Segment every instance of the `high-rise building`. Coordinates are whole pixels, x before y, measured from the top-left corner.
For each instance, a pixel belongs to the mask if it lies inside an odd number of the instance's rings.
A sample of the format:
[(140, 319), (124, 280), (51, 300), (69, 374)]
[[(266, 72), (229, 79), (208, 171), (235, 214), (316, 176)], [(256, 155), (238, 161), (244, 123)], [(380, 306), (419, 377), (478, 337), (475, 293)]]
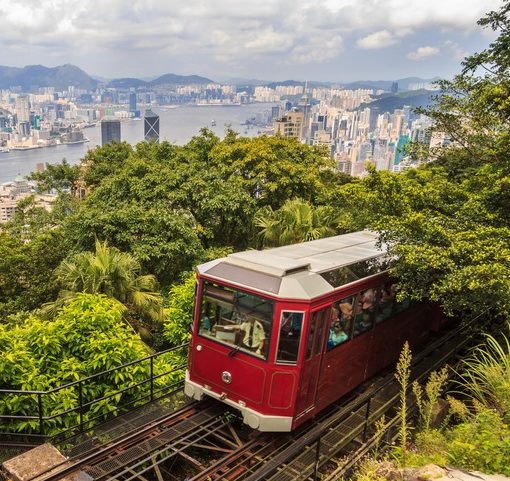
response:
[(129, 111), (134, 113), (135, 111), (136, 113), (137, 102), (137, 98), (136, 93), (130, 93), (129, 98)]
[(104, 146), (114, 141), (119, 143), (121, 140), (121, 129), (120, 120), (113, 117), (104, 117), (101, 122), (101, 131), (102, 145)]
[(18, 123), (18, 128), (19, 134), (23, 137), (29, 137), (30, 135), (30, 122), (26, 121), (23, 121)]
[(16, 109), (17, 119), (18, 123), (25, 122), (29, 122), (30, 118), (30, 106), (28, 97), (24, 96), (18, 96), (16, 100)]
[(145, 141), (150, 141), (159, 142), (159, 116), (149, 109), (150, 110), (146, 110), (144, 118), (144, 137)]
[(293, 112), (288, 112), (285, 116), (275, 119), (274, 124), (274, 133), (282, 135), (284, 137), (289, 137), (296, 138), (302, 140), (303, 136), (303, 129), (304, 113), (300, 111), (291, 111)]

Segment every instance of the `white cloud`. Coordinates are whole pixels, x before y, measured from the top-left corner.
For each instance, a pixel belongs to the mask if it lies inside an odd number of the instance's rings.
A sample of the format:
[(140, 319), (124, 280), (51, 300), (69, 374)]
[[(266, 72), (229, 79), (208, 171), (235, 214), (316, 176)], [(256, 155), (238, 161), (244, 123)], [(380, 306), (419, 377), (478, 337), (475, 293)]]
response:
[[(2, 64), (13, 58), (18, 65), (33, 62), (44, 63), (46, 58), (59, 53), (63, 61), (72, 61), (76, 58), (86, 59), (89, 65), (111, 64), (111, 70), (121, 63), (121, 58), (138, 60), (132, 66), (123, 61), (122, 68), (141, 72), (151, 59), (164, 70), (169, 66), (177, 73), (218, 61), (230, 65), (244, 65), (248, 71), (256, 59), (281, 65), (314, 65), (339, 57), (353, 38), (360, 49), (384, 48), (400, 43), (403, 37), (432, 30), (447, 29), (455, 34), (468, 32), (475, 28), (476, 20), (489, 10), (499, 8), (502, 0), (431, 0), (419, 2), (404, 0), (231, 0), (130, 0), (0, 0)], [(418, 52), (414, 55), (427, 55), (427, 51)], [(457, 45), (456, 50), (463, 51), (463, 45)], [(108, 75), (107, 71), (94, 73)], [(424, 45), (432, 40), (423, 39)]]
[(358, 40), (357, 42), (357, 46), (363, 49), (378, 49), (387, 47), (395, 44), (398, 40), (396, 36), (387, 30), (381, 30)]
[(427, 46), (423, 46), (425, 47), (420, 47), (418, 48), (414, 51), (407, 54), (407, 58), (416, 61), (435, 55), (439, 53), (439, 49), (435, 47)]

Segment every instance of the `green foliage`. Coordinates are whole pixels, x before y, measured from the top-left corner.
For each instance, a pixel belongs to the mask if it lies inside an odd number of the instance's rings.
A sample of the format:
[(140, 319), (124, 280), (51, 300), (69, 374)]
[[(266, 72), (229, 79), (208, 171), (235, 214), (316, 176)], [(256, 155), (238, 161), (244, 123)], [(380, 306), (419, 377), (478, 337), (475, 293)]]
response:
[(508, 461), (510, 457), (510, 428), (497, 413), (489, 409), (482, 409), (468, 422), (464, 422), (452, 429), (448, 442), (448, 457), (450, 463), (466, 469), (477, 470), (490, 474), (495, 473), (510, 475), (510, 465)]
[[(121, 313), (116, 303), (102, 296), (79, 293), (58, 315), (53, 321), (45, 321), (32, 316), (18, 326), (8, 328), (0, 325), (0, 388), (5, 389), (34, 390), (47, 390), (146, 356), (146, 348), (139, 338), (127, 329), (121, 319)], [(147, 378), (148, 365), (99, 377), (83, 387), (84, 402), (90, 401)], [(0, 413), (12, 415), (37, 415), (37, 404), (35, 396), (1, 394)], [(44, 397), (44, 415), (55, 413), (77, 406), (78, 387), (73, 386)], [(86, 420), (95, 414), (103, 414), (115, 409), (122, 399), (126, 401), (133, 393), (128, 392), (95, 405), (92, 411), (86, 413)], [(75, 424), (77, 413), (71, 413), (47, 422), (45, 427), (50, 431)], [(14, 422), (9, 428), (24, 431), (30, 426)], [(37, 427), (30, 425), (33, 430)]]
[(254, 219), (255, 225), (261, 229), (260, 233), (265, 247), (273, 247), (307, 241), (313, 240), (336, 234), (336, 228), (337, 220), (334, 209), (330, 206), (323, 206), (315, 207), (309, 203), (298, 199), (292, 199), (285, 202), (281, 208), (275, 211), (270, 206), (266, 206), (259, 210)]
[(153, 272), (164, 286), (174, 283), (180, 275), (206, 256), (206, 249), (231, 246), (238, 251), (257, 243), (253, 220), (257, 211), (263, 207), (278, 209), (290, 198), (298, 196), (313, 204), (326, 197), (339, 185), (345, 183), (345, 176), (334, 173), (332, 161), (320, 150), (301, 144), (295, 140), (276, 137), (242, 138), (231, 132), (222, 141), (211, 132), (205, 129), (183, 147), (167, 144), (141, 143), (133, 150), (122, 144), (112, 145), (90, 152), (85, 160), (85, 179), (91, 191), (76, 211), (69, 216), (64, 225), (66, 233), (79, 250), (91, 249), (95, 239), (107, 240), (109, 244), (134, 255), (141, 261), (144, 271)]
[(439, 430), (433, 428), (417, 433), (414, 442), (414, 447), (408, 454), (408, 465), (413, 466), (423, 466), (429, 464), (435, 464), (443, 466), (447, 463), (447, 455), (448, 441), (445, 435)]
[(124, 164), (133, 150), (131, 146), (126, 142), (119, 143), (111, 142), (104, 146), (93, 149), (88, 151), (82, 162), (85, 168), (84, 180), (87, 187), (91, 188), (100, 184), (103, 179), (115, 174)]
[(156, 291), (157, 281), (153, 275), (140, 275), (141, 266), (138, 260), (130, 254), (122, 252), (104, 242), (96, 241), (95, 253), (89, 252), (78, 253), (70, 259), (62, 262), (56, 270), (56, 275), (59, 283), (65, 290), (60, 293), (58, 302), (46, 306), (50, 309), (60, 306), (62, 302), (74, 298), (78, 292), (86, 292), (92, 294), (103, 294), (117, 302), (119, 309), (129, 317), (129, 311), (137, 313), (144, 317), (154, 320), (161, 320), (163, 315), (162, 306), (162, 296)]
[(28, 242), (21, 236), (13, 235), (8, 232), (0, 232), (0, 323), (5, 322), (7, 316), (34, 309), (56, 297), (58, 291), (58, 287), (53, 275), (54, 269), (59, 265), (66, 253), (67, 247), (67, 241), (61, 229), (44, 230)]
[(60, 192), (60, 191), (69, 190), (73, 196), (76, 191), (77, 182), (80, 176), (80, 165), (71, 166), (64, 157), (61, 163), (54, 164), (46, 163), (45, 170), (42, 172), (33, 172), (26, 178), (37, 181), (38, 192), (46, 192), (54, 189)]
[(484, 343), (476, 348), (471, 355), (462, 361), (460, 367), (460, 377), (459, 384), (464, 392), (483, 405), (496, 410), (506, 421), (510, 420), (510, 323), (507, 324), (508, 333), (506, 337), (502, 332), (498, 337), (487, 335)]
[(400, 386), (400, 405), (398, 415), (400, 420), (399, 433), (399, 441), (400, 441), (398, 454), (401, 463), (404, 468), (407, 464), (408, 447), (407, 445), (408, 439), (408, 430), (407, 417), (408, 413), (407, 396), (409, 385), (412, 356), (408, 342), (406, 341), (401, 352), (396, 368), (395, 376)]
[(168, 306), (165, 310), (165, 316), (163, 337), (171, 344), (176, 346), (188, 341), (190, 336), (190, 330), (193, 320), (193, 311), (196, 283), (196, 278), (195, 274), (190, 274), (180, 283), (174, 285), (170, 288)]
[(424, 390), (418, 382), (414, 380), (412, 387), (420, 416), (421, 428), (424, 432), (430, 430), (431, 421), (434, 407), (436, 406), (448, 379), (448, 366), (444, 366), (439, 372), (433, 371), (430, 375)]
[(354, 475), (349, 479), (354, 479), (357, 481), (387, 481), (386, 472), (384, 468), (387, 467), (387, 464), (384, 465), (374, 459), (370, 458), (365, 458), (356, 469)]

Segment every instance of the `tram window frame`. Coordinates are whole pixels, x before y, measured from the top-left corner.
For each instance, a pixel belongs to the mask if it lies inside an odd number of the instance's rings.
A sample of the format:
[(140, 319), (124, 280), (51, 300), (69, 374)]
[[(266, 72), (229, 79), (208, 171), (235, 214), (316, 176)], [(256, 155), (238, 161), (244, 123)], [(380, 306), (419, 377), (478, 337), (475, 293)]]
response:
[[(330, 317), (327, 323), (328, 335), (328, 340), (326, 344), (326, 350), (329, 352), (351, 340), (352, 339), (353, 319), (354, 321), (353, 312), (354, 306), (357, 301), (357, 296), (355, 293), (354, 295), (343, 298), (332, 303), (330, 313)], [(331, 332), (337, 322), (339, 323), (343, 331), (347, 336), (345, 340), (335, 343), (331, 338)], [(341, 308), (341, 304), (345, 306), (350, 304), (350, 314), (346, 307)], [(334, 316), (335, 309), (339, 312), (335, 318)]]
[[(410, 299), (406, 298), (401, 301), (397, 300), (398, 291), (395, 287), (395, 282), (389, 281), (380, 285), (377, 296), (378, 303), (375, 323), (378, 324), (397, 315), (402, 312), (405, 311), (411, 307), (413, 303)], [(389, 300), (386, 304), (389, 304), (383, 308), (382, 297), (385, 291), (390, 295)], [(383, 313), (383, 309), (387, 311), (384, 315)]]
[[(378, 309), (378, 286), (371, 286), (357, 293), (356, 298), (357, 296), (355, 307), (353, 310), (353, 316), (354, 320), (353, 327), (353, 338), (363, 334), (369, 331), (374, 327)], [(372, 295), (372, 309), (369, 313), (368, 309), (363, 307), (366, 301), (363, 300), (363, 296), (370, 290), (374, 291)], [(363, 323), (365, 318), (369, 323)]]
[[(290, 310), (281, 310), (280, 316), (277, 346), (275, 363), (285, 365), (297, 365), (299, 357), (299, 353), (302, 340), (303, 328), (305, 316), (305, 311), (297, 311), (288, 309)], [(286, 343), (282, 341), (292, 341), (292, 343), (296, 345), (295, 353), (295, 359), (281, 359), (279, 358), (282, 351), (282, 345)], [(293, 316), (291, 328), (289, 331), (283, 323), (289, 320), (284, 318), (284, 316), (289, 314)], [(300, 316), (299, 323), (299, 328), (298, 330), (294, 323), (296, 320), (294, 317), (295, 315)]]
[[(270, 350), (271, 336), (274, 321), (275, 301), (262, 296), (207, 280), (203, 280), (202, 285), (197, 325), (197, 335), (248, 354), (258, 359), (267, 361)], [(252, 337), (252, 346), (250, 347), (243, 343), (247, 333), (245, 329), (252, 318), (254, 329), (250, 333)], [(261, 328), (263, 332), (263, 348), (257, 348), (253, 344), (254, 334), (260, 337)], [(258, 306), (242, 305), (241, 299), (250, 297), (259, 301)], [(209, 322), (209, 327), (204, 329), (203, 325), (206, 318)], [(264, 309), (259, 308), (264, 305)]]
[(313, 351), (315, 334), (316, 328), (315, 330), (316, 325), (315, 318), (316, 314), (320, 311), (315, 311), (310, 313), (307, 334), (306, 342), (305, 361), (311, 359)]

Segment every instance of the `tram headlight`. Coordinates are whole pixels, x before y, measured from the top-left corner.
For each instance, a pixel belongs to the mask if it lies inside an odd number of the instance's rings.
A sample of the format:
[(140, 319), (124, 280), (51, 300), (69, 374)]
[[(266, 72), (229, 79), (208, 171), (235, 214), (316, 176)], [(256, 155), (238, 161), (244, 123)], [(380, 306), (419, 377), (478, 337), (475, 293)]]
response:
[(221, 375), (221, 378), (224, 383), (229, 384), (232, 382), (232, 377), (231, 373), (227, 371), (223, 371)]

